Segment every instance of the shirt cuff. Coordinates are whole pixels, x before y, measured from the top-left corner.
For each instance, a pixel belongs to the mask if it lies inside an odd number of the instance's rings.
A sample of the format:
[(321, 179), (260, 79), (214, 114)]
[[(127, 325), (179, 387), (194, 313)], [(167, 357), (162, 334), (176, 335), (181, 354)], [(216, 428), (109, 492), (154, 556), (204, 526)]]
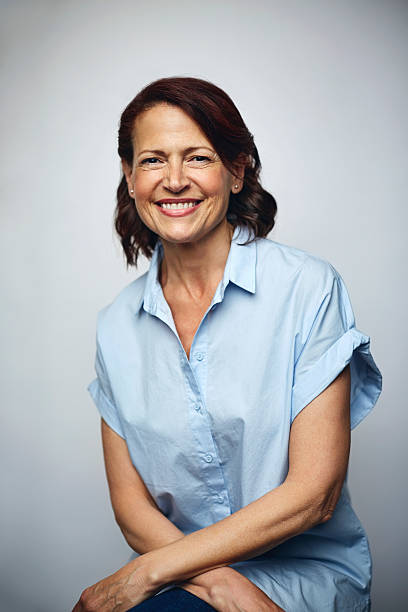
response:
[(125, 438), (121, 424), (115, 407), (104, 392), (98, 378), (96, 378), (88, 385), (87, 389), (91, 396), (97, 408), (105, 422), (121, 437)]
[(382, 386), (382, 376), (370, 352), (370, 338), (366, 336), (353, 327), (343, 334), (321, 357), (312, 368), (302, 374), (301, 379), (296, 382), (292, 390), (292, 408), (291, 423), (299, 412), (327, 387), (340, 373), (350, 362), (351, 385), (350, 394), (350, 424), (352, 430), (364, 419), (374, 406), (381, 392)]

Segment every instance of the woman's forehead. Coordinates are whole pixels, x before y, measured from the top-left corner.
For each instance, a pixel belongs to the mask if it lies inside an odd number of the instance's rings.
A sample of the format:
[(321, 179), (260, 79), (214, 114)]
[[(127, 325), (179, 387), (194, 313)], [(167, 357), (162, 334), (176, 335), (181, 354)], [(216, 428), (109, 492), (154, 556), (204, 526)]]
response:
[(179, 107), (166, 104), (158, 104), (152, 108), (142, 112), (135, 120), (133, 132), (133, 140), (136, 149), (160, 150), (166, 147), (176, 147), (185, 146), (199, 148), (197, 147), (207, 146), (213, 150), (213, 147), (199, 125)]

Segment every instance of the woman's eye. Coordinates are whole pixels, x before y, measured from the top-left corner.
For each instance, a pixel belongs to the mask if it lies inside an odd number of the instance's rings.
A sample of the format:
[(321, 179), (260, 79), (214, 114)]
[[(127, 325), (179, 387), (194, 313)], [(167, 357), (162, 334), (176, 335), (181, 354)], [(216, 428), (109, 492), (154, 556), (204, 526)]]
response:
[(210, 161), (209, 157), (197, 155), (190, 159), (193, 161), (195, 160), (196, 161), (201, 162), (206, 161)]
[(147, 158), (141, 161), (142, 164), (147, 164), (147, 163), (155, 165), (155, 162), (161, 161), (157, 159), (159, 158), (152, 157), (151, 158)]

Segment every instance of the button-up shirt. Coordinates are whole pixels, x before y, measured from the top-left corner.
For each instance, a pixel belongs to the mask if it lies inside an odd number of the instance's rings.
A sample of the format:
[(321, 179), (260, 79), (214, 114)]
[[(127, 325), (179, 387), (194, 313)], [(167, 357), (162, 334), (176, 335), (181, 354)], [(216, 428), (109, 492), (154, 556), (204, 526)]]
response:
[[(370, 352), (370, 338), (357, 330), (349, 296), (341, 276), (329, 262), (304, 251), (263, 237), (244, 245), (249, 230), (236, 227), (222, 278), (193, 338), (189, 359), (179, 338), (170, 308), (164, 297), (158, 274), (164, 248), (159, 237), (148, 271), (125, 287), (113, 301), (99, 312), (97, 328), (96, 378), (88, 388), (104, 421), (125, 440), (133, 463), (163, 514), (187, 535), (225, 518), (283, 483), (288, 472), (288, 445), (292, 420), (350, 364), (351, 378), (350, 410), (351, 430), (371, 411), (381, 391), (381, 375)], [(284, 609), (292, 612), (330, 610), (368, 610), (371, 575), (371, 558), (366, 535), (351, 505), (346, 480), (332, 518), (253, 559), (232, 564)]]

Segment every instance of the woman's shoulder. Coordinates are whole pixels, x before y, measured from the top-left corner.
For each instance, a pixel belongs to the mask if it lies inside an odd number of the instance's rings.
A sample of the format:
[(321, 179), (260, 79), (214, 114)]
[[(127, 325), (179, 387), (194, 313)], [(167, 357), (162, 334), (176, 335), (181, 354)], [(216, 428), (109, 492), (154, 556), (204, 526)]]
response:
[(143, 296), (145, 287), (146, 279), (148, 273), (147, 271), (140, 276), (129, 283), (119, 291), (112, 301), (105, 305), (98, 311), (97, 318), (97, 322), (98, 332), (115, 328), (117, 329), (119, 325), (123, 325), (127, 320), (135, 316), (139, 309)]
[(257, 240), (258, 246), (258, 255), (257, 260), (261, 276), (272, 277), (281, 281), (285, 280), (289, 282), (297, 283), (301, 282), (313, 286), (314, 284), (331, 283), (334, 279), (339, 277), (339, 274), (335, 267), (324, 257), (297, 247), (282, 243), (269, 238), (261, 238)]

